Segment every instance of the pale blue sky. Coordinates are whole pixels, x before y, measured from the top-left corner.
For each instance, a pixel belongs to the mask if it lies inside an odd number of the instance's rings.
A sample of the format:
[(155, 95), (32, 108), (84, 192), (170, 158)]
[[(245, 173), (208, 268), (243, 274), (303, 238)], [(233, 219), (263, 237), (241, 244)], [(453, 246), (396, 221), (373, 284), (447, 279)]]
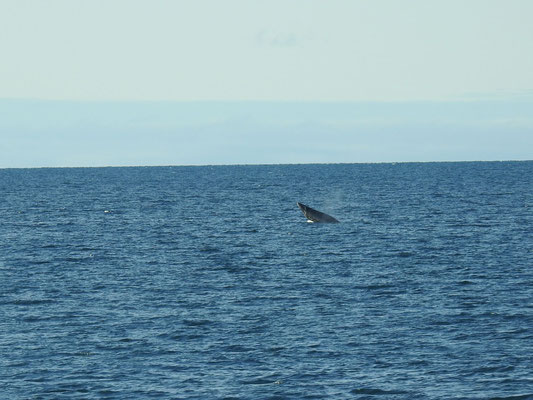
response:
[(32, 0), (0, 0), (0, 46), (2, 57), (0, 65), (0, 98), (21, 98), (103, 100), (343, 100), (369, 101), (408, 100), (445, 100), (482, 95), (513, 93), (533, 89), (533, 1), (527, 0), (241, 0)]
[[(533, 0), (268, 0), (165, 0), (0, 0), (0, 96), (5, 122), (0, 121), (0, 167), (19, 166), (158, 164), (198, 164), (256, 162), (303, 162), (415, 161), (429, 158), (470, 159), (531, 158), (532, 116), (515, 113), (504, 104), (533, 105)], [(474, 144), (480, 130), (465, 142), (470, 145), (454, 153), (428, 152), (414, 142), (408, 152), (402, 144), (403, 137), (412, 137), (411, 129), (422, 129), (426, 101), (443, 106), (480, 102), (488, 111), (498, 104), (509, 112), (497, 120), (486, 113), (467, 119), (478, 127), (489, 124), (492, 137), (498, 136), (506, 151), (498, 151), (498, 146), (480, 152)], [(290, 134), (290, 124), (283, 124), (277, 115), (269, 112), (271, 102), (291, 102), (294, 111), (295, 104), (333, 102), (347, 114), (336, 113), (336, 120), (312, 107), (294, 117), (292, 123), (322, 132), (312, 136), (314, 150), (295, 148), (293, 152), (283, 151), (282, 145), (266, 150), (264, 145), (270, 135)], [(202, 151), (193, 138), (183, 139), (183, 125), (168, 116), (183, 113), (178, 110), (189, 102), (205, 101), (206, 115), (219, 115), (220, 102), (234, 102), (218, 120), (221, 129), (210, 128), (203, 139), (219, 143), (220, 154)], [(89, 117), (97, 114), (104, 124), (113, 123), (105, 133), (116, 148), (117, 157), (93, 146), (93, 154), (79, 154), (79, 132), (97, 123)], [(92, 112), (101, 102), (117, 102), (111, 109), (124, 111), (129, 102), (131, 111), (144, 116), (137, 126), (154, 128), (128, 136), (126, 120)], [(246, 126), (253, 131), (239, 133), (239, 139), (248, 145), (232, 147), (229, 139), (231, 123), (258, 112), (262, 116)], [(454, 146), (442, 138), (448, 137), (443, 124), (457, 124), (457, 113), (437, 112), (449, 119), (432, 131), (430, 122), (424, 140)], [(57, 100), (49, 114), (28, 114), (36, 103), (12, 103), (14, 99)], [(371, 114), (375, 128), (381, 124), (384, 153), (363, 149), (376, 146), (376, 132), (360, 129)], [(149, 155), (145, 148), (151, 134), (161, 138), (163, 130), (168, 140), (159, 156), (154, 146)], [(32, 130), (31, 144), (40, 148), (40, 157), (30, 157), (24, 152), (29, 140), (16, 139)], [(140, 112), (139, 103), (149, 101), (163, 108), (154, 114)], [(394, 120), (385, 119), (395, 103), (404, 123), (394, 126)], [(519, 131), (522, 139), (505, 141), (507, 123)], [(73, 139), (62, 142), (62, 146), (50, 147), (67, 127)], [(191, 124), (191, 132), (206, 126), (200, 117)], [(93, 133), (87, 132), (82, 142), (90, 142)], [(67, 107), (72, 100), (84, 109)], [(180, 145), (173, 158), (171, 145)], [(129, 153), (118, 150), (119, 146), (129, 147)], [(354, 112), (359, 108), (367, 110), (369, 114)], [(247, 109), (249, 101), (261, 101)], [(471, 113), (472, 107), (458, 108)], [(260, 104), (268, 111), (257, 111)]]

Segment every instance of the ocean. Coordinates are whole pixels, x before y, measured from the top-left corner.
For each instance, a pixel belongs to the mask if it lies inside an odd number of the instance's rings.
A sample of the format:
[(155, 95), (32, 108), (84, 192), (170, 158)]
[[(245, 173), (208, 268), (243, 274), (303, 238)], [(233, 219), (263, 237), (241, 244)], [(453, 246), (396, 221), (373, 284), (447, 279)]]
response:
[[(167, 167), (0, 169), (0, 399), (431, 399), (533, 399), (533, 161), (515, 162), (269, 165)], [(296, 205), (298, 201), (336, 217), (340, 224), (308, 223)]]

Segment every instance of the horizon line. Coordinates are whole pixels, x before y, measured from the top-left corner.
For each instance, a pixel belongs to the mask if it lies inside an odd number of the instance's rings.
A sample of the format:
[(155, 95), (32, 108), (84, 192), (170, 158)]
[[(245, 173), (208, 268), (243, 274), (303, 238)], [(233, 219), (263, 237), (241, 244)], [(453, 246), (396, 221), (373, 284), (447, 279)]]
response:
[(41, 166), (19, 167), (0, 167), (0, 170), (29, 169), (82, 169), (115, 168), (163, 168), (196, 167), (216, 167), (239, 166), (285, 166), (308, 165), (366, 165), (389, 164), (393, 165), (400, 164), (414, 164), (461, 163), (489, 163), (512, 162), (532, 162), (533, 159), (501, 159), (497, 160), (445, 160), (439, 161), (435, 160), (429, 161), (379, 161), (357, 162), (306, 162), (284, 163), (239, 163), (217, 164), (165, 164), (157, 165), (153, 164), (145, 165), (107, 165), (85, 166)]

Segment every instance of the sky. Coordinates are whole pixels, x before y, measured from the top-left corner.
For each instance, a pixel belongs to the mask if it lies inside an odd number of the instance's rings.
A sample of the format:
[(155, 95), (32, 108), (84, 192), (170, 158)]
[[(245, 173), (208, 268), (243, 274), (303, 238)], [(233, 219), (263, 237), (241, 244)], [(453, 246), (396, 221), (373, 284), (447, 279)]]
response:
[[(533, 158), (533, 115), (533, 72), (533, 1), (527, 0), (281, 0), (104, 0), (0, 0), (0, 167), (254, 163), (411, 161)], [(115, 147), (111, 149), (97, 146), (102, 134)], [(299, 136), (308, 134), (308, 142), (303, 146)], [(92, 149), (90, 154), (79, 152), (83, 147)], [(192, 106), (194, 118), (186, 117)], [(284, 109), (295, 113), (290, 119)]]

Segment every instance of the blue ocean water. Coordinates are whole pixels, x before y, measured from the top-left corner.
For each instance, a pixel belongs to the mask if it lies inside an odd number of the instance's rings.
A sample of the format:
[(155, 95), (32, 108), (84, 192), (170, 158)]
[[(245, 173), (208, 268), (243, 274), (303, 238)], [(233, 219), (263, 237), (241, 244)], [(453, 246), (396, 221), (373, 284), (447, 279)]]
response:
[[(11, 399), (429, 399), (533, 399), (533, 162), (477, 162), (473, 163), (438, 163), (38, 169), (0, 169), (0, 398)], [(309, 224), (296, 205), (297, 200), (337, 217), (341, 224)]]

